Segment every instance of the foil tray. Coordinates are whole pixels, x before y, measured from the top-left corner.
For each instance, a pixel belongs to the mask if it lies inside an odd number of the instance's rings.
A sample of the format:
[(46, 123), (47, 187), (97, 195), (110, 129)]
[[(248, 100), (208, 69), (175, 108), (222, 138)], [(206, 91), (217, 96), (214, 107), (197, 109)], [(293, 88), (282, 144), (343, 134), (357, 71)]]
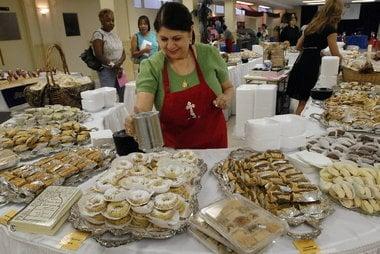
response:
[[(112, 229), (103, 225), (97, 226), (89, 223), (81, 217), (78, 204), (76, 203), (72, 208), (68, 220), (75, 229), (91, 233), (93, 238), (101, 245), (108, 248), (113, 247), (117, 247), (128, 243), (145, 239), (167, 239), (181, 233), (186, 232), (189, 225), (188, 218), (183, 220), (176, 228), (170, 229), (164, 229), (150, 228), (144, 229), (131, 227), (120, 229)], [(190, 215), (194, 214), (199, 210), (198, 197), (197, 197), (202, 187), (201, 184), (201, 177), (207, 172), (207, 166), (202, 159), (198, 159), (198, 166), (200, 170), (198, 175), (194, 180), (193, 178), (194, 191), (189, 203), (191, 212)]]

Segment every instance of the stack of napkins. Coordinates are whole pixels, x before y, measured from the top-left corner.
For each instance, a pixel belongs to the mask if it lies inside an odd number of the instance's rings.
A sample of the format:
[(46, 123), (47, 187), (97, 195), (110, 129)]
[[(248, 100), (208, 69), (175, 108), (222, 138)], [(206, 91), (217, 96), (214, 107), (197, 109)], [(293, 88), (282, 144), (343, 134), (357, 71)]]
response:
[(54, 235), (60, 228), (69, 216), (70, 209), (74, 203), (78, 201), (81, 195), (80, 189), (76, 187), (53, 186), (49, 186), (26, 207), (13, 218), (10, 222), (11, 228), (17, 231), (50, 235)]
[(231, 197), (220, 200), (204, 208), (198, 213), (194, 215), (190, 218), (190, 222), (191, 226), (190, 231), (194, 237), (215, 253), (233, 253), (233, 252), (246, 254), (257, 253), (271, 243), (278, 237), (288, 230), (287, 223), (245, 198), (239, 195), (232, 195)]

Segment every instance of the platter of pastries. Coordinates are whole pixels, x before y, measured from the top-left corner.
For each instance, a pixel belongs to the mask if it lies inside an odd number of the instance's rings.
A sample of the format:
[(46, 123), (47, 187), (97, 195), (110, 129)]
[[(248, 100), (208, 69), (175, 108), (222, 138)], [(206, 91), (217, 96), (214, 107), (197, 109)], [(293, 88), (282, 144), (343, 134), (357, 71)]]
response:
[(59, 124), (75, 121), (76, 122), (82, 123), (87, 120), (91, 115), (77, 108), (68, 106), (56, 105), (46, 105), (45, 107), (35, 108), (30, 108), (26, 109), (22, 112), (18, 112), (12, 115), (12, 120), (2, 125), (6, 127), (29, 126), (39, 126)]
[(376, 133), (380, 132), (380, 96), (373, 92), (357, 90), (342, 89), (324, 102), (324, 111), (321, 115), (313, 114), (311, 116), (319, 121), (325, 127), (336, 127), (343, 128), (344, 130), (361, 132)]
[(108, 167), (110, 162), (114, 157), (114, 152), (108, 149), (92, 148), (80, 148), (72, 150), (59, 152), (52, 156), (43, 158), (31, 164), (24, 165), (14, 168), (7, 169), (0, 172), (0, 195), (4, 202), (27, 203), (31, 202), (39, 193), (47, 187), (53, 185), (68, 185), (72, 186), (80, 184), (92, 176)]
[(340, 129), (330, 129), (326, 134), (316, 138), (309, 138), (306, 146), (307, 150), (322, 154), (334, 160), (338, 161), (343, 160), (341, 161), (347, 160), (358, 164), (364, 167), (378, 165), (380, 162), (380, 137), (361, 133), (353, 133)]
[(0, 149), (9, 149), (18, 154), (22, 160), (29, 160), (40, 156), (44, 156), (61, 150), (68, 146), (81, 145), (88, 143), (90, 139), (90, 129), (76, 122), (71, 121), (55, 126), (33, 127), (32, 128), (18, 127), (0, 128)]
[(145, 154), (135, 153), (118, 158), (112, 163), (111, 168), (98, 178), (94, 186), (87, 190), (77, 204), (71, 210), (70, 220), (75, 228), (82, 231), (91, 232), (99, 243), (107, 247), (113, 247), (144, 238), (165, 239), (187, 230), (189, 216), (198, 209), (197, 195), (201, 187), (200, 182), (201, 176), (207, 171), (207, 166), (192, 151), (181, 151), (174, 153), (165, 152)]
[(249, 149), (239, 149), (234, 151), (224, 160), (218, 163), (213, 167), (212, 171), (217, 178), (222, 189), (226, 194), (236, 193), (245, 197), (288, 222), (292, 226), (297, 226), (304, 223), (313, 225), (316, 229), (309, 234), (295, 234), (288, 232), (291, 237), (298, 238), (310, 238), (317, 237), (321, 232), (318, 226), (310, 222), (320, 221), (332, 213), (333, 209), (329, 201), (322, 193), (316, 185), (312, 184), (304, 174), (290, 163), (282, 152), (277, 150), (269, 150), (265, 152), (256, 152)]
[(360, 212), (372, 215), (380, 215), (380, 170), (372, 167), (359, 167), (356, 163), (337, 162), (332, 165), (325, 168), (320, 171), (320, 185), (321, 190), (329, 194), (331, 198), (344, 207), (350, 209)]

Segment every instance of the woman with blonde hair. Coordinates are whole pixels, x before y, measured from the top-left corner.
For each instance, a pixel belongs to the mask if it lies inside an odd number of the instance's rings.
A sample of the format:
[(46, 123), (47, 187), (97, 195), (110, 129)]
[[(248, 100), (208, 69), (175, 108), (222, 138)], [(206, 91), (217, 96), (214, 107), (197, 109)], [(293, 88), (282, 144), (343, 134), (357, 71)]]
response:
[(301, 51), (301, 53), (293, 67), (290, 73), (288, 82), (287, 93), (290, 97), (299, 101), (298, 106), (296, 110), (296, 114), (301, 114), (310, 95), (310, 91), (315, 85), (318, 79), (322, 55), (320, 51), (328, 46), (332, 55), (341, 57), (336, 41), (337, 41), (337, 26), (340, 21), (343, 9), (343, 4), (342, 0), (327, 0), (325, 4), (318, 13), (308, 25), (303, 34), (297, 43), (297, 49)]

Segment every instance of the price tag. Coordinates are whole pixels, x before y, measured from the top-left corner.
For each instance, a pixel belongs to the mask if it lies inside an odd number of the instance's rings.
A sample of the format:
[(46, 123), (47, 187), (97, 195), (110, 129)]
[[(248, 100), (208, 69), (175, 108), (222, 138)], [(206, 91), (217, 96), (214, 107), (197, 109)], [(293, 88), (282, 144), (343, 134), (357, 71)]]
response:
[(0, 223), (4, 225), (7, 225), (10, 220), (17, 214), (17, 211), (15, 210), (11, 210), (7, 212), (1, 216), (0, 217)]
[(79, 231), (75, 231), (68, 234), (60, 241), (59, 248), (68, 250), (75, 251), (79, 249), (84, 241), (89, 237), (90, 233)]
[(316, 242), (313, 240), (297, 240), (293, 241), (294, 246), (297, 248), (300, 254), (318, 254), (320, 253), (320, 249)]

